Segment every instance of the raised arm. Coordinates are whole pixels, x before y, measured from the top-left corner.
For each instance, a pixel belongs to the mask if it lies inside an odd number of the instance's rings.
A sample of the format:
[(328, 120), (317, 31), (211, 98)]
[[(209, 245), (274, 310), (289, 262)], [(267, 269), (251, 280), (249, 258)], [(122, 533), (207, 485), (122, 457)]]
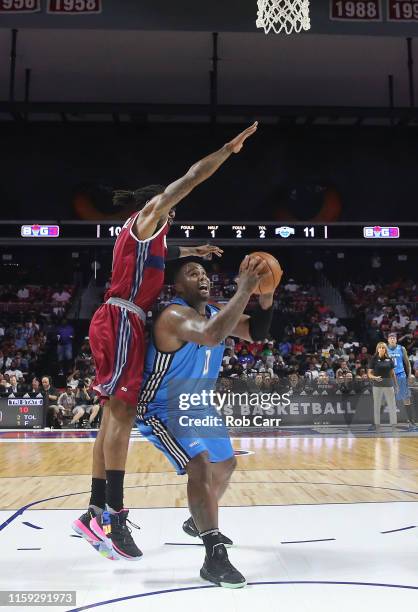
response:
[(179, 305), (170, 306), (164, 311), (155, 324), (154, 333), (158, 346), (161, 350), (174, 351), (185, 342), (191, 342), (207, 346), (215, 346), (233, 331), (238, 324), (249, 299), (265, 270), (265, 263), (259, 258), (246, 256), (240, 274), (239, 288), (236, 293), (226, 306), (216, 316), (209, 319), (204, 318), (192, 308)]
[(216, 255), (218, 257), (222, 257), (223, 251), (220, 247), (213, 245), (207, 244), (200, 246), (175, 246), (169, 245), (166, 258), (168, 260), (174, 260), (191, 256), (204, 258), (208, 256), (212, 257), (212, 255)]
[(193, 189), (213, 175), (224, 162), (229, 158), (232, 153), (237, 153), (241, 150), (246, 139), (256, 132), (258, 124), (256, 121), (254, 124), (238, 135), (231, 141), (226, 144), (219, 150), (204, 158), (193, 165), (184, 176), (169, 185), (164, 192), (154, 197), (142, 210), (138, 216), (135, 226), (136, 235), (141, 239), (147, 239), (153, 235), (158, 225), (167, 217), (170, 210), (190, 193)]

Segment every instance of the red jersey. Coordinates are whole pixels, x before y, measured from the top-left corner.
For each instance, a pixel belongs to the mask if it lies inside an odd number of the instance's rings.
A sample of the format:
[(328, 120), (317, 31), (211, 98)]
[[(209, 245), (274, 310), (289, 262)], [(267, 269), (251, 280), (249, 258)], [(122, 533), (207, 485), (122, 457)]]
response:
[(152, 307), (160, 293), (164, 282), (165, 259), (167, 251), (166, 238), (169, 228), (167, 221), (151, 238), (144, 240), (139, 240), (134, 234), (132, 228), (138, 216), (139, 212), (129, 218), (125, 223), (116, 241), (113, 252), (113, 259), (111, 285), (105, 296), (105, 301), (111, 297), (116, 297), (132, 302), (147, 312)]

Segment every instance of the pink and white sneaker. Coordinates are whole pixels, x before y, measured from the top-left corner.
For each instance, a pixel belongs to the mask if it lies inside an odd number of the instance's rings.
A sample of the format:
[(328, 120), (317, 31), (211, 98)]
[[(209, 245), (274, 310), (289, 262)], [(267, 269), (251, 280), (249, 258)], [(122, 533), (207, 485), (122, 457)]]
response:
[(72, 529), (85, 540), (98, 552), (104, 557), (110, 560), (119, 560), (119, 557), (114, 556), (106, 544), (91, 530), (90, 525), (91, 520), (100, 514), (96, 512), (93, 508), (89, 507), (89, 509), (72, 523)]

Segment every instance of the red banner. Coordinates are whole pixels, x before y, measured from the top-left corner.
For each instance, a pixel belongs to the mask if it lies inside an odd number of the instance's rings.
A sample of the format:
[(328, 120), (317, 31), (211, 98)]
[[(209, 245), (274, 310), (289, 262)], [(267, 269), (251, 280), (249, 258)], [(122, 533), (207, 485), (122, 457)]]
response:
[(387, 17), (388, 21), (403, 22), (414, 22), (418, 21), (418, 0), (388, 0)]
[(352, 21), (361, 22), (382, 21), (382, 13), (381, 0), (330, 0), (330, 20)]
[(0, 0), (0, 13), (10, 14), (15, 13), (28, 13), (39, 12), (41, 9), (40, 0)]
[(65, 14), (69, 15), (92, 14), (102, 13), (102, 0), (48, 0), (47, 12), (53, 14)]

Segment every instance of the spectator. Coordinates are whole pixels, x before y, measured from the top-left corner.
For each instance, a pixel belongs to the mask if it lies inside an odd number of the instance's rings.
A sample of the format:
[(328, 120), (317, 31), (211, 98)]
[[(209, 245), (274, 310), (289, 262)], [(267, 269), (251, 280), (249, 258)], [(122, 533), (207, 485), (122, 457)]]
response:
[(225, 346), (234, 350), (235, 346), (235, 340), (231, 337), (227, 337), (225, 340)]
[(10, 365), (10, 367), (4, 373), (10, 377), (15, 375), (18, 380), (23, 380), (23, 373), (19, 368), (18, 370), (16, 359), (12, 359)]
[(296, 283), (294, 279), (290, 278), (288, 282), (284, 287), (284, 290), (291, 293), (295, 293), (299, 288), (299, 285)]
[(308, 335), (309, 334), (309, 330), (307, 326), (303, 323), (301, 323), (295, 328), (295, 332), (296, 336), (300, 337), (304, 337)]
[(49, 376), (43, 376), (41, 382), (42, 386), (41, 391), (43, 397), (46, 410), (47, 417), (46, 422), (49, 427), (61, 428), (61, 423), (59, 418), (60, 414), (59, 408), (57, 404), (58, 397), (58, 393), (56, 389), (51, 386), (51, 380)]
[(341, 382), (340, 379), (344, 379), (346, 375), (351, 372), (350, 371), (348, 365), (346, 361), (341, 361), (340, 366), (336, 371), (336, 376), (337, 382)]
[(227, 376), (231, 372), (233, 363), (237, 362), (236, 361), (233, 351), (231, 348), (226, 348), (224, 352), (224, 356), (222, 362), (222, 371), (224, 376)]
[(74, 390), (78, 388), (78, 385), (80, 381), (80, 374), (79, 370), (75, 370), (68, 376), (67, 381), (68, 385), (71, 386)]
[(338, 317), (336, 317), (334, 312), (332, 311), (331, 310), (326, 318), (327, 323), (331, 326), (336, 326), (338, 323)]
[(369, 281), (364, 287), (364, 291), (373, 293), (376, 291), (376, 287), (375, 284)]
[(254, 365), (255, 361), (254, 356), (250, 353), (248, 351), (246, 347), (243, 347), (239, 355), (238, 360), (241, 365), (242, 365), (243, 369), (251, 369)]
[(304, 386), (304, 382), (302, 378), (296, 373), (291, 373), (288, 377), (288, 379), (287, 392), (292, 395), (296, 395), (300, 394), (303, 390)]
[(312, 363), (309, 363), (307, 371), (305, 373), (305, 377), (309, 382), (313, 382), (314, 381), (318, 378), (319, 374), (319, 372), (314, 363), (310, 362)]
[(292, 352), (295, 356), (299, 356), (305, 353), (305, 348), (302, 342), (302, 338), (301, 340), (300, 338), (296, 340), (292, 347)]
[(100, 405), (94, 396), (88, 392), (86, 383), (91, 381), (86, 381), (80, 380), (75, 395), (76, 408), (78, 408), (78, 412), (73, 418), (72, 424), (77, 424), (85, 414), (89, 415), (89, 419), (87, 427), (91, 428), (91, 426), (98, 414), (100, 409)]
[(43, 397), (43, 393), (40, 382), (38, 378), (34, 377), (31, 382), (31, 384), (29, 388), (25, 394), (24, 397), (33, 398), (31, 399), (39, 398)]
[(292, 349), (292, 345), (290, 342), (288, 337), (286, 337), (284, 341), (280, 342), (278, 347), (280, 354), (284, 357), (286, 357), (291, 353)]
[(66, 362), (66, 367), (68, 368), (72, 359), (72, 345), (74, 334), (74, 330), (73, 326), (69, 324), (64, 317), (61, 322), (57, 329), (57, 338), (58, 342), (57, 347), (57, 357), (62, 371), (63, 364)]
[(348, 330), (346, 326), (340, 322), (338, 322), (334, 329), (336, 336), (339, 338), (347, 334)]
[(80, 371), (81, 377), (91, 376), (95, 374), (94, 373), (93, 360), (89, 343), (87, 338), (83, 343), (77, 356), (75, 362), (75, 368)]
[(52, 296), (52, 299), (56, 302), (60, 303), (61, 304), (67, 304), (71, 298), (71, 294), (63, 288), (61, 287), (60, 289), (55, 292)]
[(60, 394), (58, 400), (58, 404), (60, 412), (60, 417), (71, 420), (68, 424), (68, 427), (73, 427), (82, 417), (84, 415), (84, 411), (81, 406), (76, 406), (76, 400), (75, 393), (73, 389), (70, 385), (67, 385), (66, 391)]
[(9, 386), (7, 390), (8, 392), (8, 397), (12, 397), (16, 398), (23, 397), (24, 393), (25, 393), (25, 389), (24, 385), (19, 382), (16, 376), (17, 375), (12, 374), (9, 378)]
[(27, 300), (29, 297), (29, 291), (26, 287), (21, 287), (17, 293), (17, 296), (19, 300)]
[(316, 389), (318, 393), (323, 394), (332, 394), (335, 390), (335, 384), (334, 379), (331, 380), (326, 370), (321, 370), (318, 374), (316, 381)]
[(0, 397), (7, 397), (8, 395), (8, 390), (10, 386), (10, 385), (7, 379), (1, 374), (0, 375)]

